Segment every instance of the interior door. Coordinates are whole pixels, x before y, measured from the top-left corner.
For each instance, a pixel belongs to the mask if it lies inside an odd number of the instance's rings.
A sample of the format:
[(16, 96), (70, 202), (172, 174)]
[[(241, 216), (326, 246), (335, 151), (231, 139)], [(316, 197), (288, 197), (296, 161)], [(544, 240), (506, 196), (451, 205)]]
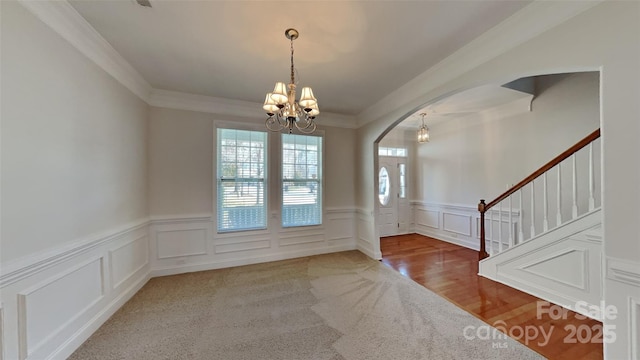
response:
[(386, 157), (379, 157), (379, 168), (378, 175), (379, 187), (378, 191), (379, 211), (379, 230), (380, 236), (389, 236), (407, 233), (409, 223), (407, 194), (406, 179), (407, 179), (406, 158)]

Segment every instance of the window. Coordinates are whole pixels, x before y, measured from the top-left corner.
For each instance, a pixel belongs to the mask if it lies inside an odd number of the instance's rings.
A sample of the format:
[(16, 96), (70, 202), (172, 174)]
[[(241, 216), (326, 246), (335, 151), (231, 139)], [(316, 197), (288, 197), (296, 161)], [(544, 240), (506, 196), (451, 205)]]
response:
[(282, 227), (288, 227), (314, 225), (322, 224), (322, 138), (317, 136), (282, 134)]
[(265, 183), (266, 175), (266, 154), (267, 136), (266, 132), (218, 128), (217, 133), (217, 225), (218, 232), (257, 229), (267, 228)]
[(406, 198), (406, 166), (403, 162), (398, 164), (399, 174), (399, 198), (403, 199)]
[(379, 147), (378, 152), (379, 150), (379, 156), (387, 156), (406, 157), (407, 155), (407, 149), (405, 148), (380, 147)]
[(380, 204), (384, 206), (388, 205), (390, 197), (390, 181), (388, 172), (386, 167), (382, 167), (379, 172), (379, 191), (378, 195)]

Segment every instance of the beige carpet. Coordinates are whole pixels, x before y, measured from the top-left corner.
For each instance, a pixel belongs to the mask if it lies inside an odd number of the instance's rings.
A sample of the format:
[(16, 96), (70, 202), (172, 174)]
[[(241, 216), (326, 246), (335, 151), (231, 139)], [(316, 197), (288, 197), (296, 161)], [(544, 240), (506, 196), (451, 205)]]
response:
[(225, 360), (308, 359), (328, 360), (393, 359), (533, 359), (541, 357), (512, 339), (500, 340), (508, 346), (501, 349), (494, 348), (493, 340), (466, 340), (462, 330), (467, 326), (480, 326), (485, 324), (428, 290), (379, 263), (354, 251), (270, 263), (157, 278), (152, 279), (127, 303), (77, 350), (69, 359), (221, 359)]

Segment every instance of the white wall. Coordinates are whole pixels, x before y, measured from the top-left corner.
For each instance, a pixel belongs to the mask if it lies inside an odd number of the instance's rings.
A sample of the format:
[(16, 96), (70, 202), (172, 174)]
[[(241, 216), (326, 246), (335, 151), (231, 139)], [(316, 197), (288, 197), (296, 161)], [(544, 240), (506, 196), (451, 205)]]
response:
[(2, 24), (2, 249), (1, 259), (4, 263), (39, 252), (146, 217), (147, 213), (146, 182), (146, 139), (147, 105), (126, 89), (18, 4), (3, 1)]
[[(151, 215), (182, 215), (211, 213), (214, 209), (212, 204), (214, 151), (213, 147), (214, 129), (214, 121), (237, 121), (249, 124), (249, 120), (199, 112), (151, 107), (150, 114), (149, 136), (150, 146), (149, 177), (150, 211)], [(354, 150), (355, 133), (353, 129), (326, 127), (319, 127), (324, 132), (325, 162), (325, 184), (324, 203), (327, 208), (353, 207), (355, 201), (354, 176), (355, 171), (354, 166), (355, 161)], [(278, 201), (273, 200), (270, 205), (271, 211), (279, 211)]]
[(65, 358), (147, 281), (148, 276), (146, 135), (148, 106), (18, 3), (10, 1), (1, 1), (1, 70), (2, 168), (1, 176), (2, 208), (1, 255), (2, 271), (0, 278), (2, 321), (0, 328), (0, 359), (24, 359)]
[(478, 114), (439, 123), (431, 128), (432, 138), (430, 142), (418, 147), (418, 162), (419, 184), (417, 200), (429, 202), (476, 205), (480, 198), (490, 201), (505, 190), (507, 184), (515, 184), (556, 156), (599, 127), (599, 73), (579, 73), (568, 75), (545, 76), (537, 82), (537, 93), (532, 104), (532, 111), (528, 112), (523, 104), (520, 114), (503, 116), (500, 111)]
[[(637, 225), (640, 214), (640, 208), (634, 205), (640, 200), (640, 162), (619, 160), (640, 152), (640, 101), (640, 82), (632, 80), (640, 77), (640, 4), (636, 2), (605, 1), (572, 17), (549, 30), (536, 33), (532, 29), (562, 16), (563, 9), (568, 9), (567, 14), (572, 14), (574, 7), (591, 5), (587, 3), (535, 2), (520, 14), (472, 44), (391, 94), (361, 114), (359, 122), (367, 124), (358, 129), (357, 155), (360, 160), (357, 177), (359, 185), (357, 201), (360, 209), (358, 228), (359, 246), (369, 248), (369, 252), (379, 252), (379, 243), (375, 233), (375, 222), (373, 216), (376, 210), (374, 185), (376, 160), (373, 151), (373, 144), (385, 130), (422, 106), (449, 93), (474, 87), (480, 84), (502, 83), (524, 76), (590, 70), (601, 70), (601, 118), (603, 158), (603, 214), (605, 255), (608, 266), (605, 287), (605, 302), (617, 306), (619, 313), (615, 319), (605, 319), (605, 325), (616, 326), (618, 334), (616, 343), (604, 345), (607, 358), (639, 358), (640, 321), (630, 319), (640, 313), (640, 250), (640, 229)], [(510, 37), (521, 33), (522, 39), (519, 43)]]
[[(440, 206), (452, 204), (466, 206), (474, 213), (480, 198), (489, 202), (506, 190), (508, 185), (516, 184), (544, 164), (599, 127), (599, 72), (541, 76), (536, 81), (536, 95), (532, 103), (532, 112), (527, 111), (527, 104), (520, 101), (483, 112), (442, 122), (431, 127), (432, 138), (429, 143), (417, 147), (417, 202)], [(588, 187), (589, 165), (588, 148), (576, 154), (577, 167), (578, 215), (588, 212)], [(563, 222), (572, 218), (572, 168), (570, 159), (562, 164), (562, 183), (561, 210)], [(518, 225), (523, 227), (525, 239), (530, 238), (531, 212), (531, 189), (529, 184), (522, 191), (523, 202), (521, 207), (518, 193), (511, 197), (513, 209), (522, 210), (523, 223)], [(554, 168), (547, 175), (548, 217), (550, 228), (556, 225), (557, 173)], [(536, 235), (543, 231), (543, 194), (542, 177), (535, 181), (535, 211)], [(595, 206), (600, 206), (600, 140), (594, 142)], [(508, 207), (508, 200), (502, 206)]]
[(155, 275), (224, 267), (355, 248), (354, 168), (355, 164), (354, 149), (355, 129), (320, 127), (320, 131), (324, 133), (324, 212), (322, 225), (283, 229), (280, 224), (280, 212), (278, 174), (279, 147), (275, 146), (278, 134), (272, 134), (270, 141), (268, 193), (269, 212), (268, 229), (262, 230), (218, 234), (214, 227), (215, 209), (213, 201), (215, 151), (214, 142), (216, 124), (252, 124), (264, 130), (261, 120), (155, 107), (150, 109), (149, 138), (149, 185), (150, 211), (152, 219), (151, 236), (152, 271)]

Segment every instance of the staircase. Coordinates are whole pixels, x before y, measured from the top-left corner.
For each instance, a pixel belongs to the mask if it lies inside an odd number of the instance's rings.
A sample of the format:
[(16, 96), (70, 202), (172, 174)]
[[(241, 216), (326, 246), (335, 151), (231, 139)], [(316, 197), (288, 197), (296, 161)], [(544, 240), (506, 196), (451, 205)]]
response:
[(479, 275), (486, 277), (598, 320), (599, 312), (589, 311), (595, 306), (600, 306), (603, 297), (602, 280), (602, 251), (603, 247), (601, 203), (599, 186), (600, 172), (600, 130), (598, 129), (574, 145), (489, 203), (481, 199), (478, 209), (480, 213), (480, 230)]

